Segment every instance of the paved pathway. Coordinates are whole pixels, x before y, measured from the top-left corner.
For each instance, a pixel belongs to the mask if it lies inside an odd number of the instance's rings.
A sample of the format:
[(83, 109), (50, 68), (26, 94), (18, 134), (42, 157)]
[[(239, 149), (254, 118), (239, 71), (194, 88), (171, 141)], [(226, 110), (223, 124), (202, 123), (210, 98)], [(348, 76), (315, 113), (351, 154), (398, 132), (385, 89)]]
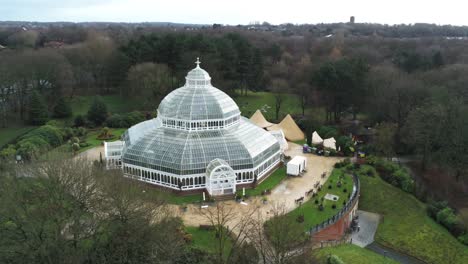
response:
[[(313, 185), (318, 181), (324, 183), (327, 179), (333, 169), (333, 165), (342, 158), (317, 156), (313, 154), (302, 154), (302, 146), (289, 142), (289, 150), (286, 151), (286, 155), (293, 157), (299, 155), (307, 157), (307, 171), (301, 177), (290, 177), (277, 186), (272, 190), (271, 194), (267, 196), (268, 204), (264, 205), (261, 201), (261, 197), (253, 197), (246, 201), (247, 205), (243, 205), (233, 201), (227, 201), (223, 202), (225, 206), (241, 215), (250, 209), (258, 207), (258, 211), (264, 219), (268, 219), (271, 212), (271, 204), (281, 204), (287, 212), (296, 208), (297, 206), (294, 202), (294, 200), (304, 196), (307, 191), (313, 188)], [(207, 224), (205, 219), (199, 213), (199, 206), (195, 205), (189, 205), (187, 211), (182, 213), (179, 206), (174, 206), (174, 210), (179, 212), (186, 225), (197, 226), (201, 224)], [(327, 172), (327, 177), (321, 178), (322, 172)], [(306, 200), (311, 197), (305, 197)]]
[(367, 246), (366, 248), (376, 253), (394, 260), (400, 263), (407, 264), (427, 264), (427, 263), (408, 255), (400, 253), (375, 242), (373, 242), (373, 243)]
[(381, 217), (377, 214), (358, 210), (357, 214), (359, 217), (359, 222), (358, 224), (360, 228), (359, 232), (354, 232), (352, 235), (352, 243), (361, 247), (365, 247), (374, 242), (374, 237)]

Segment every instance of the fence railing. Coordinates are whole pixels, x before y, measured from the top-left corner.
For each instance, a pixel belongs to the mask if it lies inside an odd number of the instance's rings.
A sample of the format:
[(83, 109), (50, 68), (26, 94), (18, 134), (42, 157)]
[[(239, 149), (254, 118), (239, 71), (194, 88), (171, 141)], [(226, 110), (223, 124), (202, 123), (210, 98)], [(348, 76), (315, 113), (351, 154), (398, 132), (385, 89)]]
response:
[(358, 199), (360, 191), (360, 182), (358, 176), (354, 174), (352, 174), (353, 182), (354, 183), (353, 187), (353, 191), (350, 197), (343, 208), (336, 214), (322, 222), (314, 226), (310, 227), (308, 234), (311, 235), (328, 227), (334, 224), (338, 221), (345, 215), (349, 213), (349, 211), (353, 209)]

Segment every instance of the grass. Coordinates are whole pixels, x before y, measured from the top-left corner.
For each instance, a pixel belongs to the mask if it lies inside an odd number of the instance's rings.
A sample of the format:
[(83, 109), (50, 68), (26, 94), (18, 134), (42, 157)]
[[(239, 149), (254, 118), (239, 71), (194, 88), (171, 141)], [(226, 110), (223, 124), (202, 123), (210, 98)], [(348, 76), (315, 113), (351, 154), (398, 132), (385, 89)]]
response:
[[(217, 242), (215, 238), (215, 230), (203, 230), (197, 227), (186, 226), (185, 230), (192, 235), (192, 239), (191, 246), (198, 249), (212, 254), (216, 253)], [(227, 256), (232, 246), (232, 242), (229, 240), (227, 240), (227, 243), (224, 249), (224, 255)]]
[(201, 193), (188, 195), (181, 196), (173, 193), (168, 193), (170, 192), (166, 193), (163, 193), (163, 197), (165, 198), (168, 203), (173, 204), (182, 205), (192, 203), (198, 203), (202, 202), (203, 198), (202, 194)]
[[(319, 191), (317, 196), (304, 203), (304, 204), (290, 212), (287, 215), (291, 220), (296, 222), (297, 217), (304, 214), (304, 222), (299, 223), (306, 231), (318, 224), (338, 213), (341, 208), (343, 208), (343, 201), (348, 200), (348, 195), (352, 192), (353, 186), (353, 181), (350, 175), (345, 173), (340, 169), (334, 169), (332, 173), (324, 185), (321, 191)], [(314, 204), (316, 199), (320, 205), (321, 198), (325, 196), (327, 193), (339, 196), (339, 200), (335, 202), (324, 198), (323, 202), (324, 210), (320, 211), (318, 208), (318, 204)], [(338, 189), (337, 183), (341, 177), (342, 181), (342, 186)], [(331, 208), (333, 204), (337, 205), (335, 209)], [(332, 185), (332, 189), (328, 189), (328, 185)], [(346, 188), (348, 192), (342, 192)]]
[(13, 127), (1, 128), (0, 129), (0, 149), (6, 145), (13, 141), (17, 138), (23, 135), (31, 130), (35, 128), (36, 127), (30, 126), (11, 126)]
[[(94, 130), (88, 132), (84, 140), (85, 143), (89, 144), (89, 146), (80, 149), (79, 152), (83, 152), (84, 151), (101, 145), (101, 143), (105, 140), (99, 139), (98, 138), (98, 137), (101, 131), (99, 130)], [(126, 128), (110, 128), (110, 133), (115, 136), (111, 139), (104, 141), (115, 141), (120, 139), (122, 134), (128, 129)]]
[[(108, 95), (104, 96), (100, 96), (106, 105), (110, 114), (115, 113), (119, 113), (135, 111), (140, 109), (140, 105), (138, 101), (134, 99), (131, 99), (117, 95)], [(86, 115), (87, 112), (90, 106), (94, 96), (75, 96), (71, 101), (72, 110), (74, 116), (81, 115)]]
[[(266, 190), (271, 190), (287, 177), (286, 172), (286, 166), (282, 166), (274, 171), (270, 176), (253, 189), (246, 189), (246, 195), (250, 196), (254, 196), (261, 195), (262, 192)], [(238, 194), (239, 192), (241, 190), (238, 190)]]
[(351, 244), (347, 244), (334, 247), (329, 247), (319, 250), (315, 254), (318, 259), (319, 259), (320, 263), (327, 263), (327, 259), (330, 254), (338, 256), (344, 263), (374, 264), (388, 264), (399, 263), (389, 258), (386, 258), (365, 248), (361, 248), (357, 246)]
[(383, 216), (383, 220), (380, 224), (375, 237), (378, 242), (384, 245), (424, 260), (430, 263), (468, 263), (468, 247), (461, 244), (444, 228), (431, 219), (426, 213), (426, 206), (412, 195), (405, 192), (385, 182), (378, 177), (361, 176), (361, 195), (359, 204), (360, 209), (378, 213)]

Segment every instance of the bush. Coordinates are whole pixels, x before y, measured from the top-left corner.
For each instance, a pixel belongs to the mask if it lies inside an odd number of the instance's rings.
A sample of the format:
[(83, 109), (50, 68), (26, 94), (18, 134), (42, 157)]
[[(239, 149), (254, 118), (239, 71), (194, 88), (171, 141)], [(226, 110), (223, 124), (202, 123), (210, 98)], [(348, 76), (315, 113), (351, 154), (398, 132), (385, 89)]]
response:
[(333, 204), (332, 207), (332, 209), (336, 209), (336, 204)]
[(20, 140), (26, 139), (29, 138), (36, 136), (41, 138), (49, 144), (50, 146), (55, 147), (59, 146), (59, 145), (63, 144), (63, 136), (62, 131), (58, 128), (53, 126), (47, 125), (45, 125), (40, 127), (29, 132), (20, 138)]
[(304, 215), (299, 215), (296, 219), (297, 222), (299, 223), (303, 223), (304, 221)]
[(458, 221), (453, 209), (446, 207), (438, 212), (436, 216), (436, 221), (445, 227), (450, 231), (452, 231), (454, 230), (456, 226)]
[(343, 161), (335, 163), (334, 166), (334, 168), (342, 168), (348, 166), (350, 163), (351, 165), (351, 162), (349, 158), (344, 159)]
[(375, 165), (382, 179), (387, 182), (409, 193), (413, 193), (415, 188), (414, 181), (406, 168), (402, 167), (399, 165), (387, 160), (375, 158), (373, 158), (372, 161)]
[(82, 127), (79, 127), (75, 129), (74, 132), (75, 135), (81, 137), (85, 136), (87, 133), (87, 132), (86, 128)]
[(345, 155), (351, 155), (353, 152), (351, 150), (352, 147), (354, 147), (354, 143), (350, 137), (348, 136), (344, 136), (344, 135), (337, 138), (337, 142), (336, 143), (337, 147), (339, 146), (342, 151)]
[(427, 212), (429, 216), (435, 220), (436, 220), (437, 214), (438, 212), (447, 207), (448, 207), (448, 203), (445, 201), (430, 201), (427, 208)]
[(317, 129), (317, 132), (322, 138), (327, 139), (325, 138), (335, 137), (335, 139), (338, 135), (338, 131), (336, 128), (329, 126), (322, 126)]
[(319, 202), (317, 199), (313, 202), (316, 204), (320, 203)]
[(85, 142), (81, 143), (79, 143), (80, 148), (84, 148), (90, 146), (90, 144)]
[(335, 255), (331, 255), (328, 259), (328, 264), (345, 264), (339, 257)]
[(332, 189), (332, 185), (330, 185), (329, 184), (328, 189)]
[(85, 126), (86, 122), (85, 118), (81, 115), (77, 115), (74, 120), (74, 126), (77, 127), (81, 127)]
[(145, 120), (145, 118), (144, 114), (138, 111), (135, 111), (130, 113), (124, 114), (115, 114), (111, 116), (106, 120), (106, 124), (108, 127), (115, 128), (120, 128), (124, 127), (125, 128), (130, 127)]
[(9, 159), (14, 157), (17, 151), (14, 145), (8, 145), (8, 147), (4, 148), (0, 151), (0, 159)]
[(458, 238), (457, 238), (459, 242), (465, 245), (468, 245), (468, 233), (464, 233), (463, 235), (458, 236)]

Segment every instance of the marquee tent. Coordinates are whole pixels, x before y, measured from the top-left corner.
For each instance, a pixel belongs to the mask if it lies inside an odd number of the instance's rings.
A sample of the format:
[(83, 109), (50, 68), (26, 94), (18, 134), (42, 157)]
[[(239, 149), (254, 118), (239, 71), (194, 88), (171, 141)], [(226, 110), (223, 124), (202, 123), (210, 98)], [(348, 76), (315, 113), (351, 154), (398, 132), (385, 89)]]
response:
[(271, 126), (275, 124), (268, 122), (261, 112), (260, 110), (256, 110), (256, 112), (252, 115), (250, 119), (253, 123), (262, 128), (266, 128)]
[(288, 114), (279, 124), (273, 125), (269, 127), (267, 127), (267, 130), (271, 131), (278, 130), (282, 129), (286, 139), (290, 141), (294, 141), (303, 140), (304, 138), (304, 134), (290, 115)]
[(323, 140), (320, 136), (315, 130), (312, 135), (312, 144), (315, 145), (322, 144), (323, 142)]
[(323, 147), (326, 148), (336, 150), (336, 140), (333, 137), (323, 140)]

